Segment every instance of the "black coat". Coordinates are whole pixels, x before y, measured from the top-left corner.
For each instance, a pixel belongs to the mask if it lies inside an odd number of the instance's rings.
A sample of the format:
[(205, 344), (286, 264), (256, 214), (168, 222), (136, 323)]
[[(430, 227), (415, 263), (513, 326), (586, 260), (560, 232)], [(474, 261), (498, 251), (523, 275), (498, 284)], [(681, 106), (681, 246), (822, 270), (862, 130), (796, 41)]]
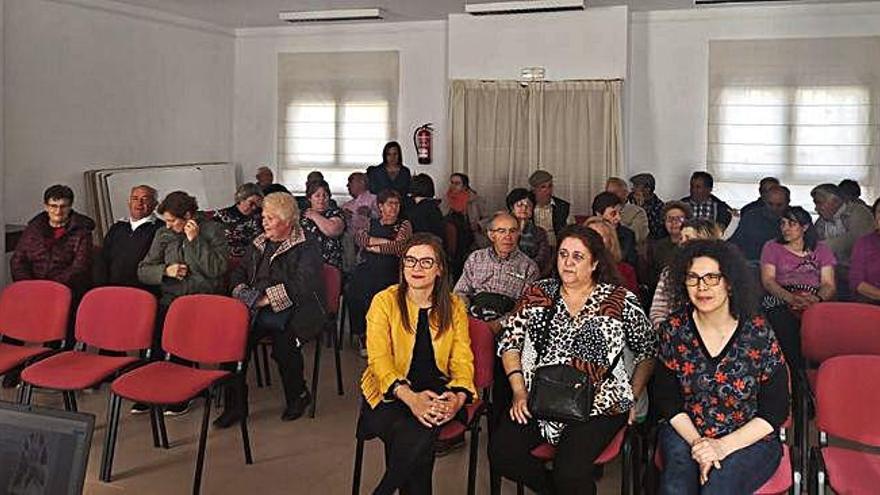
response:
[(411, 224), (413, 233), (426, 232), (433, 234), (443, 241), (445, 236), (444, 227), (444, 219), (439, 207), (440, 200), (434, 199), (425, 199), (418, 203), (414, 203), (407, 209), (406, 216)]

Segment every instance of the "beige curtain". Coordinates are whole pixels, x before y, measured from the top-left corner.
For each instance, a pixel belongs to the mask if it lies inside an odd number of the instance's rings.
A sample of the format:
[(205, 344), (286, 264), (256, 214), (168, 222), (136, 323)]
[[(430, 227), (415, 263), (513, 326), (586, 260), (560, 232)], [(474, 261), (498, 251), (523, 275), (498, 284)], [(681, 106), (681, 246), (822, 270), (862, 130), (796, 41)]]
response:
[(620, 144), (621, 128), (621, 81), (572, 81), (536, 83), (525, 85), (512, 81), (452, 81), (450, 98), (451, 152), (453, 170), (466, 173), (470, 176), (472, 185), (484, 198), (490, 210), (503, 208), (505, 194), (514, 187), (528, 187), (527, 178), (537, 169), (546, 169), (553, 174), (557, 196), (572, 201), (572, 214), (588, 214), (592, 197), (603, 189), (605, 178), (619, 173), (621, 162)]

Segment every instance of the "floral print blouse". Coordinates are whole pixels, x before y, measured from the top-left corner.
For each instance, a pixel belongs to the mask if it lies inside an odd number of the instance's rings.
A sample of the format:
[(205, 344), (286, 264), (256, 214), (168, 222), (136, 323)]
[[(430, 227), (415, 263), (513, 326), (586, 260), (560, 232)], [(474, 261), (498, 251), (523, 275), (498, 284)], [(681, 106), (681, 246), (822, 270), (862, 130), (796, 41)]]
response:
[[(555, 279), (545, 279), (530, 285), (520, 299), (513, 313), (502, 321), (503, 328), (498, 345), (499, 356), (509, 351), (519, 351), (526, 388), (530, 389), (533, 376), (538, 367), (570, 363), (575, 358), (583, 360), (601, 375), (626, 346), (633, 353), (635, 365), (656, 355), (657, 338), (636, 296), (621, 286), (602, 283), (596, 285), (583, 307), (572, 317), (560, 296), (561, 282)], [(623, 414), (633, 407), (633, 393), (626, 367), (621, 358), (614, 369), (609, 371), (596, 389), (591, 416)], [(539, 431), (548, 442), (557, 444), (564, 427), (564, 423), (542, 420), (538, 420)]]
[[(321, 248), (322, 259), (324, 263), (342, 269), (342, 259), (343, 255), (342, 236), (332, 237), (327, 236), (320, 230), (315, 222), (304, 216), (300, 216), (300, 224), (307, 237), (317, 240)], [(321, 214), (326, 218), (340, 218), (343, 222), (345, 221), (342, 210), (336, 207), (331, 206)]]

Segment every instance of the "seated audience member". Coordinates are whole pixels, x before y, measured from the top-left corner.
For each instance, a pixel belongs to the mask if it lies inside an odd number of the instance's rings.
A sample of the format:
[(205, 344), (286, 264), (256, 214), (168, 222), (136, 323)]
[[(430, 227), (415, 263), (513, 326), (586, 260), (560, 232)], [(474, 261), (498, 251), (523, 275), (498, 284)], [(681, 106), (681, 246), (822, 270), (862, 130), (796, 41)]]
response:
[(614, 194), (621, 200), (620, 217), (620, 223), (631, 230), (635, 235), (635, 241), (637, 246), (643, 246), (649, 235), (648, 219), (645, 210), (635, 204), (628, 202), (629, 193), (627, 182), (617, 177), (611, 177), (606, 182), (606, 191)]
[[(493, 434), (489, 448), (491, 468), (503, 477), (522, 482), (536, 493), (574, 494), (595, 493), (594, 461), (619, 430), (634, 419), (634, 403), (644, 391), (652, 371), (657, 339), (636, 297), (621, 286), (614, 265), (599, 235), (589, 228), (573, 224), (560, 232), (557, 263), (560, 279), (545, 279), (531, 285), (521, 299), (514, 313), (505, 319), (498, 347), (513, 394), (513, 405)], [(536, 369), (551, 365), (568, 365), (589, 373), (596, 387), (593, 405), (586, 422), (557, 422), (534, 416), (528, 405)], [(548, 472), (543, 462), (530, 454), (530, 450), (544, 442), (557, 446), (552, 472)], [(635, 370), (632, 380), (619, 358), (627, 347), (633, 353)]]
[(618, 196), (609, 192), (602, 192), (595, 197), (592, 204), (592, 210), (594, 215), (599, 216), (606, 220), (614, 226), (617, 235), (624, 261), (626, 261), (630, 266), (635, 267), (638, 259), (636, 249), (636, 244), (634, 232), (621, 224), (621, 212), (622, 202)]
[(553, 268), (554, 249), (549, 243), (547, 231), (535, 224), (533, 216), (535, 203), (534, 193), (523, 188), (516, 188), (509, 192), (506, 198), (506, 203), (508, 210), (518, 221), (520, 234), (518, 248), (537, 263), (541, 277), (549, 275)]
[(341, 208), (345, 217), (346, 228), (342, 237), (343, 249), (343, 270), (347, 273), (353, 271), (358, 262), (358, 253), (354, 241), (354, 234), (359, 231), (368, 229), (372, 218), (378, 218), (379, 214), (375, 195), (369, 192), (366, 173), (360, 172), (353, 172), (348, 179), (347, 188), (352, 199), (344, 203)]
[(73, 210), (74, 194), (69, 187), (62, 185), (53, 185), (44, 192), (44, 212), (38, 214), (30, 220), (22, 235), (10, 260), (12, 280), (16, 281), (25, 280), (50, 280), (64, 284), (72, 290), (75, 308), (79, 299), (88, 289), (91, 283), (92, 253), (92, 232), (96, 224), (92, 219)]
[(279, 192), (290, 194), (290, 192), (284, 184), (274, 183), (269, 185), (263, 189), (263, 195), (265, 196), (272, 193)]
[(212, 219), (223, 226), (229, 247), (229, 255), (235, 258), (240, 258), (250, 244), (262, 231), (262, 224), (260, 213), (263, 197), (262, 189), (258, 185), (251, 183), (245, 183), (238, 187), (235, 194), (235, 204), (217, 211)]
[(556, 237), (561, 229), (573, 222), (570, 212), (570, 203), (553, 195), (553, 176), (545, 170), (537, 170), (530, 176), (529, 181), (535, 199), (534, 212), (534, 223), (546, 231), (550, 247), (556, 247)]
[(735, 232), (729, 241), (738, 246), (746, 259), (750, 264), (759, 262), (762, 249), (766, 242), (779, 236), (779, 226), (781, 215), (789, 205), (790, 195), (788, 188), (781, 186), (772, 186), (763, 195), (762, 205), (756, 207), (752, 207), (749, 211), (741, 214), (740, 221)]
[(635, 268), (622, 260), (622, 255), (619, 242), (614, 228), (610, 222), (599, 216), (588, 217), (584, 222), (583, 225), (590, 228), (600, 234), (606, 249), (609, 253), (623, 281), (623, 285), (634, 294), (639, 295), (639, 289), (636, 275)]
[[(650, 309), (649, 316), (654, 328), (659, 328), (660, 324), (671, 314), (679, 310), (684, 301), (675, 301), (674, 292), (669, 283), (669, 267), (667, 266), (660, 274)], [(722, 233), (718, 225), (706, 219), (690, 219), (685, 222), (681, 229), (678, 250), (688, 242), (695, 240), (720, 240)]]
[(656, 284), (661, 272), (670, 264), (677, 252), (678, 247), (681, 243), (681, 231), (683, 223), (692, 217), (690, 207), (687, 203), (679, 201), (670, 201), (665, 204), (662, 213), (664, 224), (664, 231), (669, 234), (653, 244), (651, 256), (650, 256), (652, 268), (652, 284)]
[(835, 294), (835, 256), (824, 242), (819, 241), (811, 217), (807, 211), (799, 207), (791, 207), (783, 211), (777, 238), (766, 243), (761, 253), (761, 279), (766, 292), (762, 304), (766, 315), (776, 333), (786, 359), (792, 368), (799, 368), (803, 365), (800, 350), (800, 315), (808, 307), (818, 302), (832, 299)]
[(446, 220), (454, 226), (456, 233), (456, 241), (455, 246), (447, 246), (447, 250), (450, 257), (451, 273), (456, 276), (460, 275), (463, 266), (470, 250), (475, 241), (482, 233), (481, 221), (482, 215), (479, 196), (470, 186), (469, 177), (462, 173), (452, 173), (449, 180), (449, 186), (444, 199), (440, 206)]
[[(232, 296), (242, 300), (252, 311), (252, 329), (249, 335), (249, 348), (266, 334), (272, 339), (272, 355), (277, 365), (284, 389), (285, 405), (281, 420), (290, 421), (300, 418), (311, 400), (303, 375), (303, 357), (297, 329), (307, 324), (322, 324), (324, 316), (320, 306), (324, 304), (323, 295), (324, 291), (321, 272), (321, 249), (316, 238), (309, 238), (299, 224), (299, 214), (294, 197), (285, 193), (272, 193), (264, 198), (262, 219), (264, 230), (250, 245), (240, 265), (231, 275)], [(225, 428), (241, 421), (248, 413), (247, 386), (242, 379), (225, 389), (225, 410), (214, 422), (215, 426)]]
[[(166, 224), (157, 230), (150, 248), (138, 266), (138, 278), (142, 284), (159, 287), (160, 295), (156, 321), (156, 330), (153, 335), (152, 354), (153, 359), (162, 359), (161, 340), (165, 316), (172, 302), (179, 296), (194, 294), (222, 294), (224, 290), (224, 277), (228, 264), (228, 246), (223, 228), (219, 223), (207, 220), (199, 213), (196, 199), (181, 190), (167, 194), (156, 210)], [(187, 413), (190, 405), (185, 403), (166, 407), (166, 414), (177, 415)], [(134, 404), (131, 413), (136, 414), (147, 412), (149, 408), (142, 404)]]
[(751, 281), (743, 259), (734, 246), (719, 240), (705, 241), (690, 242), (677, 258), (670, 272), (670, 283), (678, 298), (689, 303), (661, 325), (659, 358), (652, 399), (662, 420), (658, 433), (658, 444), (665, 466), (660, 476), (660, 495), (708, 493), (746, 494), (756, 492), (775, 472), (782, 456), (782, 447), (775, 432), (789, 415), (789, 393), (786, 364), (772, 329), (763, 317), (756, 315)]
[(413, 234), (409, 221), (400, 219), (401, 198), (395, 189), (387, 189), (379, 193), (377, 199), (380, 216), (370, 221), (369, 229), (356, 233), (355, 238), (356, 244), (362, 249), (363, 261), (356, 267), (346, 293), (349, 308), (350, 326), (351, 334), (358, 337), (361, 345), (361, 353), (365, 358), (366, 348), (364, 339), (366, 328), (366, 314), (374, 295), (399, 280), (399, 258), (406, 243)]
[(641, 173), (629, 178), (632, 185), (632, 191), (627, 198), (627, 202), (640, 207), (645, 211), (648, 219), (649, 233), (650, 239), (655, 240), (660, 239), (667, 236), (664, 226), (664, 215), (663, 213), (664, 203), (655, 193), (656, 182), (652, 174), (646, 173)]
[(408, 167), (403, 164), (403, 155), (401, 147), (399, 143), (395, 141), (390, 141), (384, 145), (382, 153), (382, 163), (368, 167), (366, 172), (368, 179), (369, 190), (374, 194), (378, 194), (387, 189), (393, 189), (399, 193), (401, 200), (407, 197), (410, 187), (411, 177), (411, 173)]
[(774, 187), (780, 186), (781, 184), (777, 178), (768, 176), (761, 179), (759, 183), (759, 198), (747, 204), (740, 209), (740, 216), (743, 217), (749, 212), (755, 209), (760, 209), (766, 206), (769, 192)]
[(857, 240), (852, 252), (850, 275), (850, 289), (858, 301), (880, 304), (880, 198), (873, 205), (875, 224), (875, 230)]
[(849, 277), (850, 257), (853, 245), (857, 239), (873, 231), (874, 220), (870, 210), (855, 202), (845, 202), (838, 187), (832, 184), (822, 184), (812, 189), (811, 193), (819, 218), (815, 225), (819, 239), (824, 241), (832, 251), (837, 261), (835, 272), (838, 299), (849, 300)]
[(463, 406), (475, 396), (473, 355), (471, 351), (467, 315), (464, 303), (451, 293), (448, 280), (446, 258), (438, 239), (424, 233), (414, 235), (403, 252), (398, 283), (378, 293), (371, 304), (367, 318), (368, 365), (361, 378), (361, 386), (364, 399), (358, 426), (359, 437), (377, 435), (385, 445), (386, 470), (373, 494), (390, 495), (398, 491), (403, 494), (430, 494), (432, 490), (432, 473), (435, 456), (432, 447), (443, 425), (452, 420), (465, 421)]
[[(310, 208), (308, 191), (311, 183), (318, 182), (322, 182), (326, 183), (322, 172), (316, 170), (310, 172), (307, 176), (305, 186), (306, 194), (303, 196), (295, 196), (300, 213), (301, 213)], [(339, 208), (336, 201), (331, 198), (329, 200), (329, 206), (335, 209)], [(329, 190), (329, 184), (327, 188)]]
[(410, 221), (413, 233), (427, 232), (434, 235), (443, 240), (445, 236), (443, 215), (439, 208), (440, 200), (434, 198), (435, 190), (433, 181), (428, 174), (418, 174), (412, 177), (410, 185), (410, 206), (406, 213), (406, 217)]
[(264, 195), (272, 192), (267, 190), (274, 182), (274, 175), (272, 171), (268, 166), (262, 166), (258, 168), (255, 177), (256, 183), (261, 189)]
[(733, 209), (726, 203), (711, 194), (714, 186), (714, 179), (710, 173), (702, 171), (697, 171), (692, 174), (690, 181), (690, 195), (680, 200), (689, 204), (694, 218), (705, 218), (718, 224), (721, 228), (722, 232), (727, 228), (732, 218)]
[(100, 251), (94, 261), (94, 281), (96, 286), (123, 286), (140, 288), (156, 292), (156, 287), (142, 284), (137, 276), (138, 265), (147, 253), (160, 224), (154, 213), (157, 202), (155, 189), (146, 185), (139, 185), (131, 190), (128, 204), (129, 218), (117, 222), (110, 228), (105, 237)]
[(858, 182), (852, 179), (842, 179), (838, 185), (841, 194), (844, 202), (855, 202), (867, 208), (871, 208), (861, 197), (861, 188)]
[(343, 212), (332, 203), (329, 185), (322, 179), (308, 183), (306, 193), (308, 208), (302, 211), (299, 223), (303, 230), (306, 237), (315, 240), (319, 246), (323, 262), (341, 269), (342, 265), (343, 250), (341, 237), (345, 228), (345, 222)]

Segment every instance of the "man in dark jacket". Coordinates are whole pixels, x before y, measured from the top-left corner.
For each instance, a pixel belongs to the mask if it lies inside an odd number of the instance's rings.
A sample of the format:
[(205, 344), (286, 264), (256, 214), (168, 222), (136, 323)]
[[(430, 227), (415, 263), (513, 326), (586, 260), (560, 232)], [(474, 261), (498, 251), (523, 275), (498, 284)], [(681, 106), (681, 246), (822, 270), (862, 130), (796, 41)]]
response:
[(573, 223), (570, 213), (570, 203), (553, 195), (553, 176), (545, 170), (537, 170), (529, 177), (529, 183), (535, 196), (536, 202), (533, 217), (536, 225), (545, 229), (550, 245), (556, 247), (556, 235), (567, 225)]
[(93, 274), (95, 285), (123, 286), (140, 288), (157, 293), (156, 287), (143, 284), (138, 278), (138, 265), (148, 252), (160, 223), (153, 213), (157, 203), (155, 189), (146, 185), (138, 185), (131, 190), (128, 206), (129, 210), (129, 217), (116, 222), (106, 234), (102, 247), (95, 260)]
[(771, 187), (764, 195), (764, 206), (752, 209), (742, 216), (737, 229), (729, 241), (738, 246), (747, 260), (755, 267), (759, 264), (762, 250), (765, 243), (770, 240), (777, 238), (780, 234), (780, 219), (782, 214), (789, 205), (790, 195), (788, 188), (777, 185)]
[[(324, 306), (324, 290), (320, 247), (314, 239), (307, 239), (298, 221), (299, 214), (294, 197), (286, 193), (272, 193), (265, 197), (263, 205), (263, 233), (256, 238), (246, 252), (239, 267), (231, 274), (232, 295), (245, 303), (253, 312), (253, 328), (249, 335), (249, 349), (258, 340), (267, 334), (272, 340), (273, 354), (283, 383), (286, 406), (281, 417), (282, 421), (292, 421), (302, 416), (311, 400), (303, 375), (302, 341), (320, 334), (325, 323)], [(242, 379), (227, 387), (224, 413), (214, 421), (215, 427), (226, 428), (247, 418), (247, 386)]]
[(731, 222), (733, 209), (727, 204), (712, 194), (714, 183), (712, 175), (704, 171), (697, 171), (692, 174), (690, 181), (690, 195), (682, 199), (681, 201), (689, 204), (692, 210), (693, 218), (704, 218), (717, 223), (723, 232)]
[(30, 220), (21, 238), (11, 259), (11, 272), (13, 281), (39, 279), (56, 281), (68, 286), (73, 292), (75, 302), (89, 289), (91, 281), (90, 275), (92, 259), (92, 232), (95, 226), (94, 220), (73, 210), (74, 193), (69, 187), (62, 185), (53, 185), (44, 192), (44, 211)]

